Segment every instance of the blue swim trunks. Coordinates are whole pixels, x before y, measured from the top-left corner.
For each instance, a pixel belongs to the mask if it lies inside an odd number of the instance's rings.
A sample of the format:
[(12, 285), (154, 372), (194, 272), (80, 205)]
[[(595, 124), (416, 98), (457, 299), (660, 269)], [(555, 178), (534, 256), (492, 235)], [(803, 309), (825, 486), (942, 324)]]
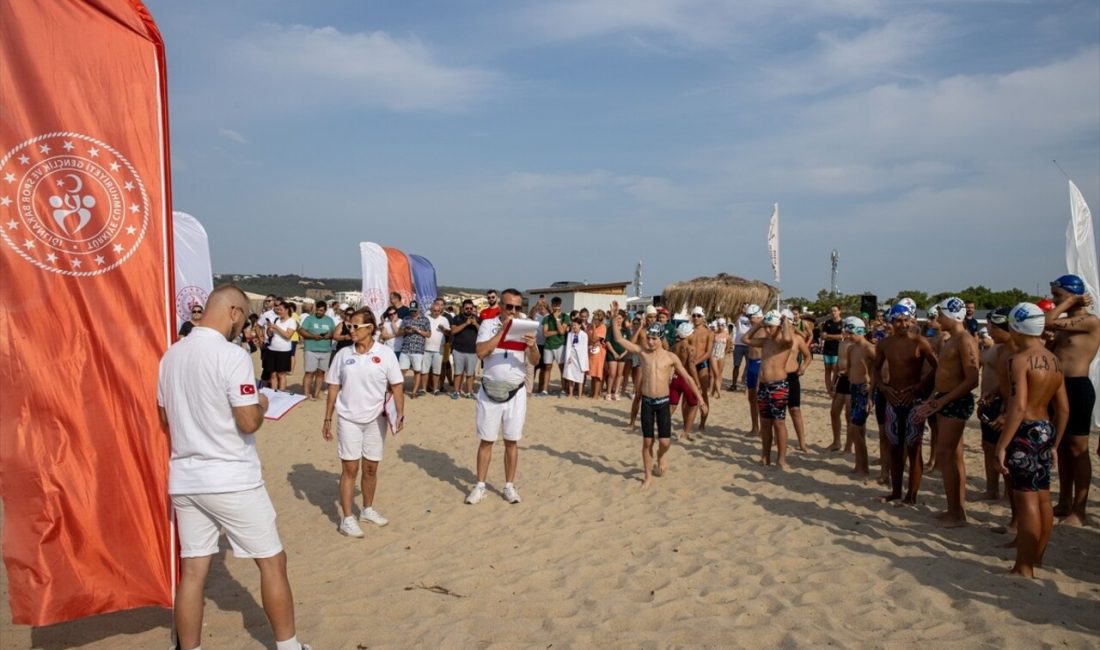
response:
[(748, 390), (756, 390), (758, 386), (762, 359), (750, 359), (747, 363), (745, 378), (745, 385)]

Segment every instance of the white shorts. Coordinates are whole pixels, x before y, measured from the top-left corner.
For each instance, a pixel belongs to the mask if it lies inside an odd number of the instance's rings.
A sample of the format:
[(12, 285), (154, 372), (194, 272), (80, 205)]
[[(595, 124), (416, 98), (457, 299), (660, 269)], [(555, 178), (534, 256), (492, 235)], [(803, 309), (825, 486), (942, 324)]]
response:
[(490, 400), (485, 394), (483, 389), (479, 389), (476, 402), (476, 415), (477, 435), (482, 441), (495, 442), (503, 431), (503, 438), (508, 441), (519, 441), (522, 437), (526, 411), (527, 394), (523, 389), (519, 390), (509, 402), (500, 403)]
[(263, 485), (249, 490), (224, 493), (188, 495), (172, 495), (171, 499), (175, 510), (181, 548), (180, 558), (206, 557), (218, 553), (219, 528), (223, 528), (237, 558), (268, 558), (279, 554), (283, 549), (276, 525), (276, 514), (267, 492)]
[(454, 375), (466, 375), (471, 376), (476, 376), (478, 359), (476, 353), (472, 353), (454, 352)]
[(337, 417), (337, 445), (338, 455), (341, 460), (351, 461), (363, 458), (377, 462), (381, 461), (383, 457), (385, 435), (388, 422), (383, 414), (375, 420), (364, 424), (356, 423), (341, 417)]
[(331, 356), (331, 352), (312, 352), (308, 350), (304, 352), (305, 373), (320, 372), (327, 372)]
[(543, 354), (543, 364), (549, 364), (555, 363), (559, 364), (563, 364), (564, 356), (563, 357), (564, 345), (553, 350), (548, 349), (544, 349)]
[(414, 373), (419, 373), (423, 372), (422, 367), (424, 354), (422, 353), (413, 354), (402, 352), (399, 360), (400, 362), (400, 368), (403, 370), (407, 370), (411, 369)]
[(443, 357), (441, 351), (425, 351), (422, 358), (421, 372), (426, 373), (437, 374), (437, 375), (441, 373)]

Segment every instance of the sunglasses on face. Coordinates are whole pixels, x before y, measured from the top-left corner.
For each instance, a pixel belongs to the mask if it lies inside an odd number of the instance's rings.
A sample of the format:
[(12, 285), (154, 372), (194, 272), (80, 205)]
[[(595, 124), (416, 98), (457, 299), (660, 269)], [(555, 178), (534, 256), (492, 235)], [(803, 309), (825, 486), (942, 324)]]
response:
[(350, 323), (346, 326), (350, 331), (354, 332), (362, 328), (365, 328), (371, 325), (369, 324), (360, 324)]
[(522, 308), (522, 305), (509, 304), (505, 304), (501, 307), (506, 311), (520, 312)]
[(193, 310), (192, 309), (191, 314), (202, 314), (203, 312), (204, 311), (200, 309), (198, 310)]

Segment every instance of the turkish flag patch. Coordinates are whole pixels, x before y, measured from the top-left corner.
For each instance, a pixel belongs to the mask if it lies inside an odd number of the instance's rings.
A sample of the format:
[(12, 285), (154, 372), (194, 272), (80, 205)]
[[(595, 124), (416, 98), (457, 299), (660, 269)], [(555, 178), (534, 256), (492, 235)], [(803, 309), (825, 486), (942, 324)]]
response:
[(375, 355), (372, 359), (373, 363), (378, 364), (382, 363), (380, 357), (376, 356)]
[(240, 387), (240, 395), (253, 395), (257, 392), (254, 384), (241, 384)]

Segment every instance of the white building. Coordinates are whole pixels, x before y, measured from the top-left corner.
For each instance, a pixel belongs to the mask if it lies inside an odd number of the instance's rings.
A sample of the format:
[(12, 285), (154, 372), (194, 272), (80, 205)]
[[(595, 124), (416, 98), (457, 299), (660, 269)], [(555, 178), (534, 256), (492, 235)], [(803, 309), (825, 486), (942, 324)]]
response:
[(554, 297), (560, 297), (562, 301), (562, 310), (567, 314), (573, 310), (579, 310), (587, 308), (590, 312), (600, 309), (607, 311), (611, 301), (617, 301), (622, 309), (626, 309), (627, 303), (626, 287), (630, 285), (629, 281), (598, 284), (572, 284), (542, 288), (530, 289), (525, 292), (528, 308), (534, 305), (538, 300), (540, 296), (544, 296), (548, 304)]

